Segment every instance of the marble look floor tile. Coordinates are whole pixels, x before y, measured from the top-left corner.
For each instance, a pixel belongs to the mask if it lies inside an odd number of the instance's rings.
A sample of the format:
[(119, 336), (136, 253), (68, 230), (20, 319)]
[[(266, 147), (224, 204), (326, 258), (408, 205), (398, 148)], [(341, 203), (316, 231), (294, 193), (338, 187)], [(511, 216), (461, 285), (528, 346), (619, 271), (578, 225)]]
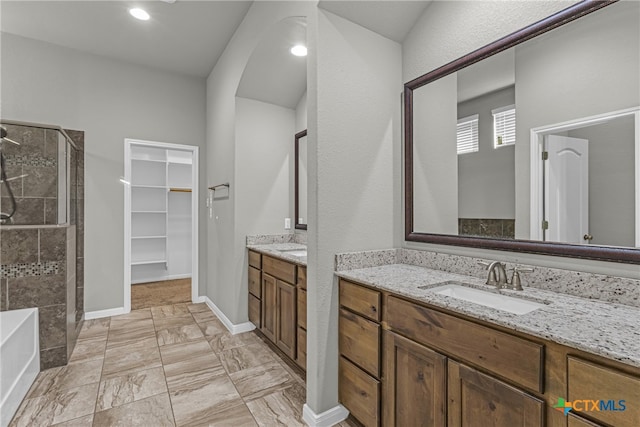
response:
[(195, 423), (189, 424), (189, 426), (226, 427), (256, 427), (258, 426), (251, 412), (245, 403), (240, 398), (239, 400), (230, 402), (221, 407), (216, 407), (216, 412), (210, 414), (208, 413), (203, 414), (202, 419)]
[(140, 370), (161, 366), (161, 362), (159, 350), (155, 338), (149, 338), (133, 343), (131, 343), (123, 347), (107, 348), (105, 355), (102, 380), (111, 378)]
[(194, 358), (207, 357), (217, 361), (216, 366), (220, 364), (218, 358), (213, 351), (205, 339), (200, 339), (181, 343), (171, 344), (160, 347), (163, 365), (168, 365), (188, 360)]
[(112, 327), (114, 322), (124, 322), (133, 320), (137, 320), (148, 319), (152, 318), (151, 310), (149, 308), (145, 309), (133, 310), (129, 313), (125, 314), (111, 317)]
[(112, 322), (109, 332), (107, 343), (107, 348), (111, 348), (126, 345), (130, 343), (150, 338), (155, 338), (155, 333), (154, 324), (152, 319), (142, 319), (140, 320), (136, 320), (121, 322)]
[(168, 394), (164, 393), (153, 396), (132, 403), (95, 413), (93, 425), (97, 427), (113, 427), (120, 426), (124, 427), (137, 426), (151, 426), (155, 427), (175, 425)]
[(103, 358), (106, 349), (107, 339), (107, 335), (102, 336), (98, 336), (90, 338), (78, 339), (75, 346), (72, 354), (68, 362), (76, 362), (89, 360)]
[(242, 401), (236, 389), (222, 367), (217, 367), (217, 372), (209, 375), (201, 375), (198, 381), (192, 381), (189, 385), (173, 390), (170, 389), (170, 396), (174, 414), (177, 425), (197, 425), (205, 423), (211, 415), (228, 409)]
[(247, 405), (259, 425), (267, 427), (274, 426), (282, 426), (286, 427), (293, 426), (305, 426), (306, 424), (302, 419), (302, 408), (305, 402), (305, 391), (302, 385), (296, 384), (291, 387), (248, 402)]
[(154, 307), (151, 308), (151, 312), (154, 319), (158, 318), (167, 317), (171, 317), (179, 315), (190, 314), (190, 312), (187, 308), (187, 304), (172, 304), (174, 305), (169, 305)]
[(62, 366), (58, 367), (44, 370), (39, 373), (26, 396), (27, 399), (41, 396), (50, 391), (54, 383), (55, 378), (60, 371), (62, 370)]
[(207, 303), (198, 303), (196, 304), (187, 304), (187, 309), (192, 313), (207, 311), (210, 311), (210, 308), (205, 304)]
[(192, 314), (196, 322), (201, 323), (212, 321), (217, 320), (215, 321), (219, 321), (218, 317), (211, 311), (209, 310), (210, 311), (193, 312)]
[(197, 323), (205, 336), (206, 337), (212, 337), (220, 335), (226, 333), (230, 334), (225, 326), (218, 320), (213, 320), (215, 321), (210, 321), (201, 323)]
[(70, 363), (63, 367), (55, 378), (51, 387), (51, 390), (61, 390), (79, 387), (83, 385), (96, 383), (100, 381), (103, 363), (103, 358)]
[(228, 373), (232, 373), (258, 366), (275, 361), (272, 351), (263, 344), (261, 343), (257, 343), (226, 350), (220, 353), (220, 360)]
[(254, 333), (250, 332), (233, 335), (227, 332), (207, 338), (213, 350), (218, 353), (229, 349), (261, 342), (259, 338)]
[(274, 361), (263, 365), (238, 371), (229, 375), (242, 397), (247, 401), (262, 397), (273, 392), (292, 386), (295, 382), (285, 369), (279, 363)]
[(109, 329), (110, 323), (110, 318), (103, 318), (97, 319), (85, 320), (79, 334), (78, 339), (85, 339), (99, 337), (106, 338)]
[(157, 394), (166, 393), (167, 389), (163, 367), (158, 367), (150, 369), (139, 371), (122, 376), (112, 378), (101, 382), (96, 405), (96, 411), (100, 411), (140, 400)]
[(35, 398), (23, 401), (14, 418), (10, 424), (11, 427), (34, 426), (47, 426), (63, 422), (92, 414), (94, 410), (98, 387), (98, 383), (81, 386), (77, 388), (54, 392)]
[(201, 338), (204, 337), (200, 329), (196, 324), (182, 326), (169, 328), (169, 329), (158, 330), (157, 337), (158, 345), (162, 346), (170, 344), (180, 343)]
[(156, 331), (169, 328), (190, 325), (196, 325), (195, 321), (190, 313), (173, 316), (163, 317), (154, 318), (154, 326)]
[(92, 414), (60, 423), (54, 425), (54, 427), (92, 427), (93, 423), (94, 414)]
[[(196, 345), (189, 343), (172, 345), (166, 347), (175, 347), (168, 353), (163, 352), (164, 370), (167, 383), (170, 391), (182, 389), (220, 375), (224, 375), (225, 371), (216, 355), (208, 348), (204, 347), (207, 341), (202, 340)], [(187, 347), (182, 350), (177, 349), (177, 345)], [(166, 363), (170, 361), (173, 363)]]

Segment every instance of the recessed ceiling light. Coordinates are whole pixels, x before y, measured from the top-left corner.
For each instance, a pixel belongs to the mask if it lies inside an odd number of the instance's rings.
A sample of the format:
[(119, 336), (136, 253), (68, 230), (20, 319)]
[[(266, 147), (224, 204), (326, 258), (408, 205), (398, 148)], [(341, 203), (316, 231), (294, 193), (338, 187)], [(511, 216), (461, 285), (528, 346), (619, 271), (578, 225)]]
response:
[(296, 45), (292, 47), (290, 51), (293, 55), (301, 57), (306, 56), (307, 56), (307, 47), (302, 45)]
[(133, 9), (129, 9), (129, 13), (134, 17), (137, 19), (146, 21), (150, 19), (150, 15), (144, 10), (140, 8), (131, 8)]

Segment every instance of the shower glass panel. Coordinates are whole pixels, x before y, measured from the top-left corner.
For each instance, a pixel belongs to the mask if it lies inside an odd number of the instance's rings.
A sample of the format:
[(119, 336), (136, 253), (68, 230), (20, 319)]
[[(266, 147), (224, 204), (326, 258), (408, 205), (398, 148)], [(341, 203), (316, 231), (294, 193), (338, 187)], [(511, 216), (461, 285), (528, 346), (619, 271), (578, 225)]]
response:
[(4, 175), (7, 181), (0, 182), (0, 211), (3, 215), (1, 225), (7, 226), (40, 225), (62, 225), (75, 223), (75, 203), (77, 188), (77, 151), (64, 131), (59, 128), (50, 128), (16, 122), (3, 121), (2, 125), (8, 133), (1, 143), (0, 150), (4, 158)]

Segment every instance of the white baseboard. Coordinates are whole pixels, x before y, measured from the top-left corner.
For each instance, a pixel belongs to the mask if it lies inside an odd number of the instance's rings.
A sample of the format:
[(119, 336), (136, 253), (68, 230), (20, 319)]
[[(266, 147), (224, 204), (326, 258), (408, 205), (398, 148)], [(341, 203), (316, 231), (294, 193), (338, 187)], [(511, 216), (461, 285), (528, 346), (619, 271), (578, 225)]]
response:
[(220, 320), (229, 331), (233, 335), (237, 334), (251, 331), (255, 329), (255, 325), (250, 322), (246, 322), (239, 324), (233, 324), (226, 316), (208, 297), (204, 296), (205, 297), (200, 297), (214, 313)]
[(348, 418), (349, 412), (345, 407), (340, 404), (324, 412), (317, 414), (305, 403), (303, 406), (303, 420), (311, 427), (330, 427)]
[(108, 309), (89, 312), (85, 312), (84, 316), (86, 320), (96, 319), (124, 314), (127, 314), (123, 306), (118, 308)]

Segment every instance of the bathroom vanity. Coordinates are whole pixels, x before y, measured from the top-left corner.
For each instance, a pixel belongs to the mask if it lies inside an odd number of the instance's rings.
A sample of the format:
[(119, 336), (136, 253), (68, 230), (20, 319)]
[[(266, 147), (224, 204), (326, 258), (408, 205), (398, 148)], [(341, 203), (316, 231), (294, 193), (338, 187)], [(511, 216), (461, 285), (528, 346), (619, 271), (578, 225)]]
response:
[[(607, 426), (637, 426), (640, 422), (640, 345), (638, 334), (638, 308), (589, 300), (532, 288), (521, 291), (497, 291), (485, 285), (480, 279), (412, 265), (394, 264), (339, 272), (339, 399), (355, 419), (366, 426), (400, 426), (415, 425), (417, 419), (426, 426)], [(486, 294), (504, 295), (541, 305), (526, 314), (516, 314), (470, 302), (435, 291), (451, 281)], [(565, 402), (573, 402), (573, 408), (565, 415)]]
[(249, 263), (248, 279), (249, 319), (263, 335), (273, 343), (284, 354), (301, 368), (306, 370), (306, 246), (293, 243), (276, 243), (274, 244), (251, 245), (248, 253)]

